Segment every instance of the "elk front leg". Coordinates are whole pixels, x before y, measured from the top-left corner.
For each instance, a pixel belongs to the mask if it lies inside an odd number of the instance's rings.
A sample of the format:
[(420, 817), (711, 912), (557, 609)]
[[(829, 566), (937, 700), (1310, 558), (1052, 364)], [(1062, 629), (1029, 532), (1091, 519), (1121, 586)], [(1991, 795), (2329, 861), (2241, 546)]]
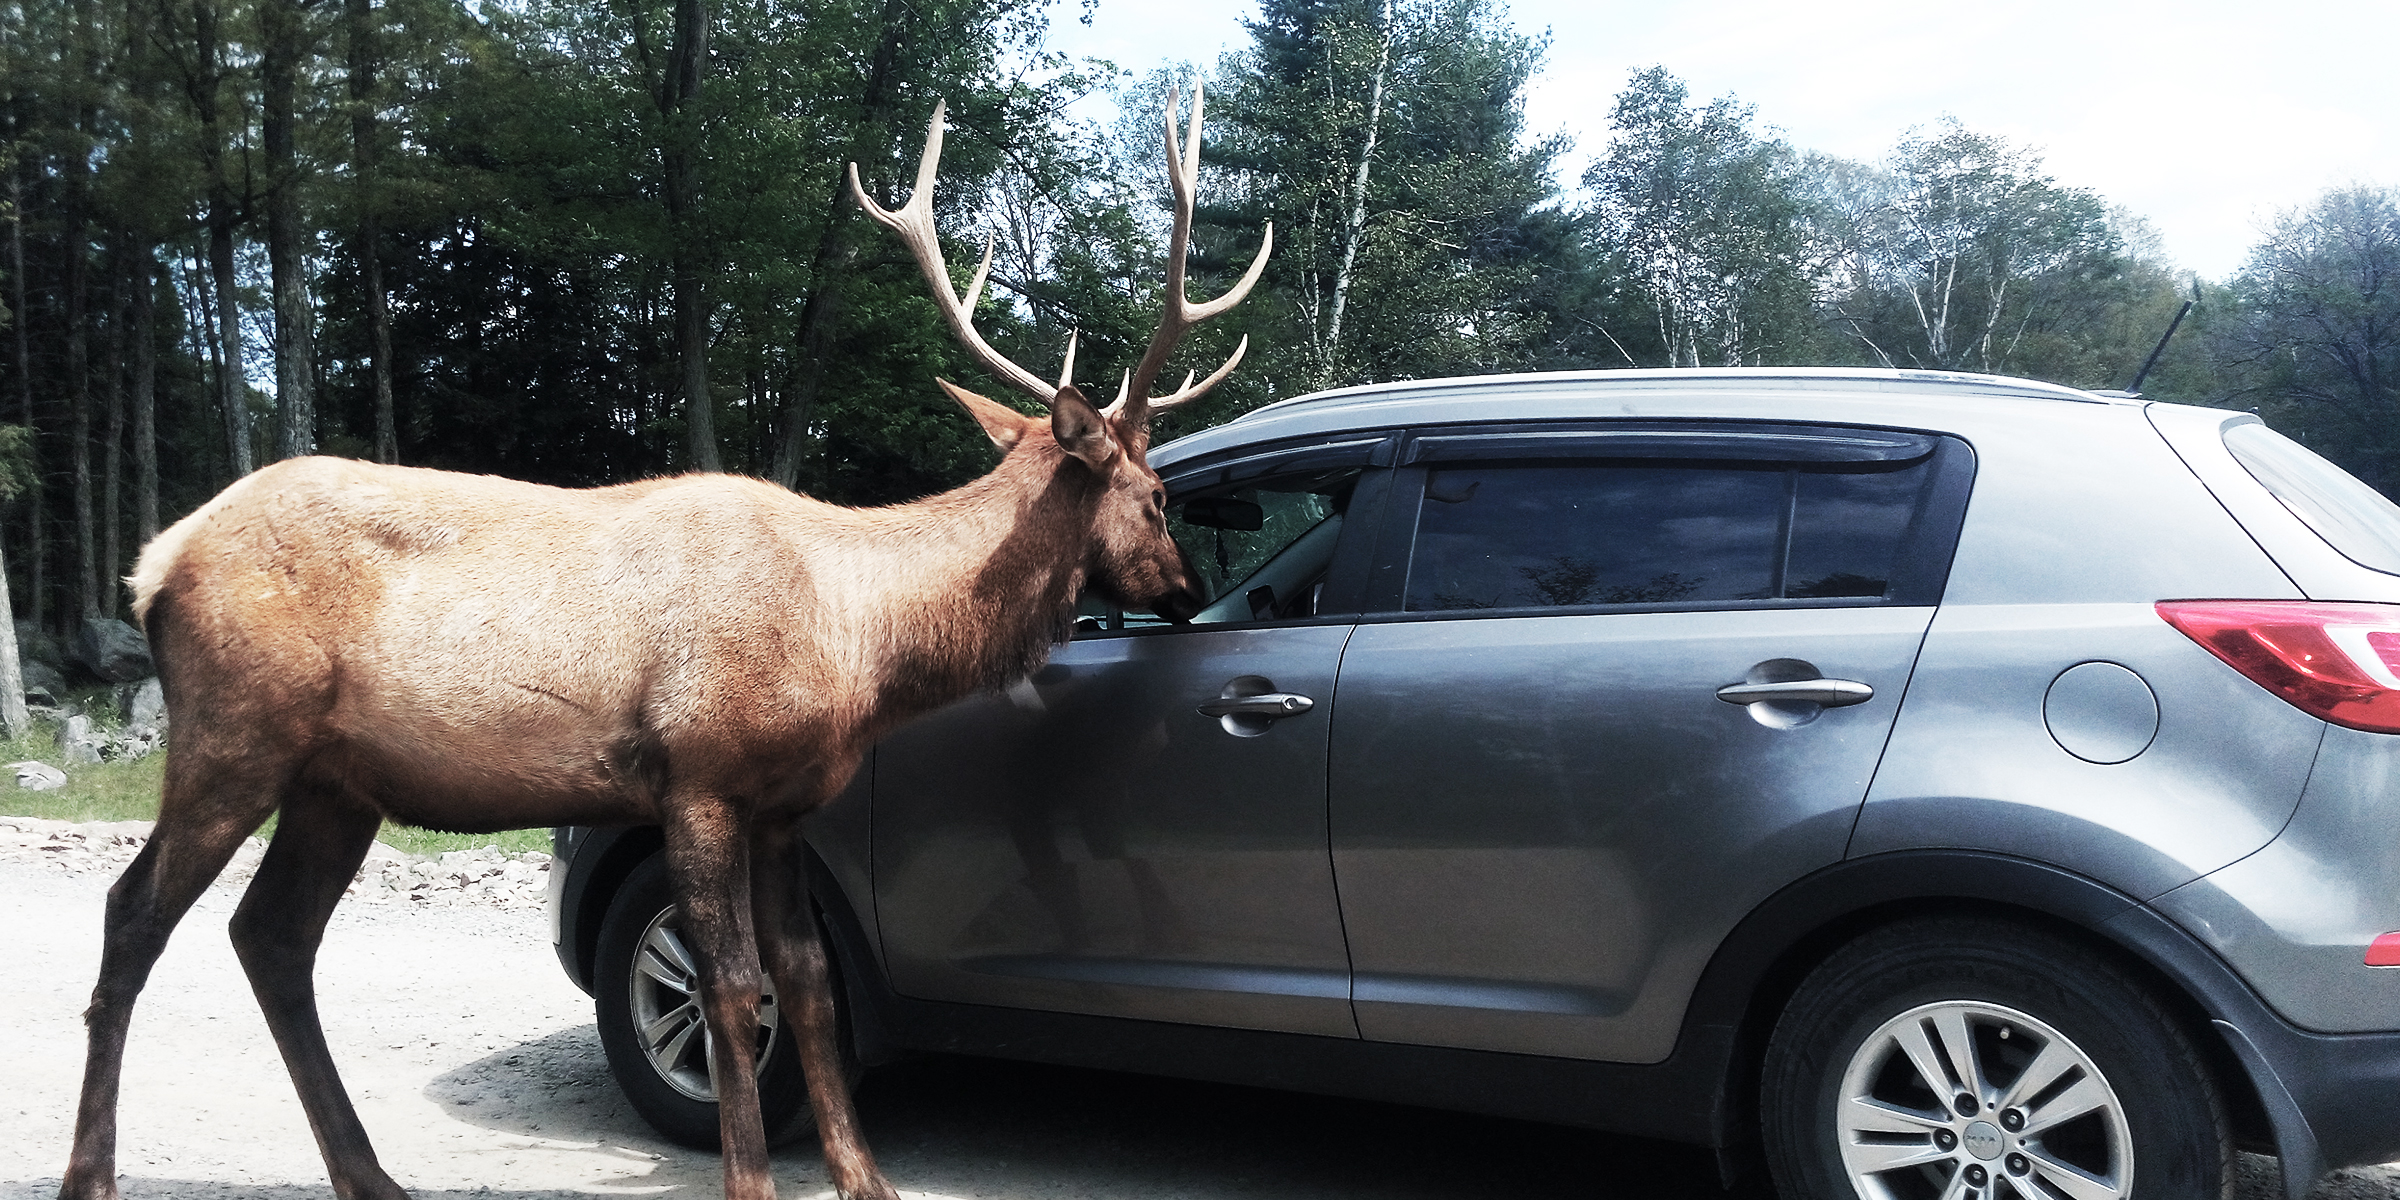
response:
[(381, 826), (378, 814), (322, 793), (301, 792), (283, 807), (274, 838), (230, 925), (232, 939), (319, 1146), (335, 1195), (342, 1200), (407, 1200), (406, 1193), (382, 1169), (331, 1059), (313, 989), (313, 969), (325, 927)]
[(670, 882), (682, 914), (682, 929), (699, 964), (701, 1004), (709, 1036), (709, 1062), (719, 1110), (726, 1200), (774, 1200), (775, 1190), (768, 1168), (768, 1152), (756, 1083), (756, 1033), (763, 981), (751, 919), (748, 840), (735, 807), (720, 797), (683, 792), (669, 795), (663, 829)]
[(807, 894), (797, 818), (761, 823), (754, 835), (752, 892), (760, 955), (777, 989), (788, 1029), (796, 1035), (814, 1119), (829, 1173), (840, 1200), (898, 1200), (898, 1193), (882, 1175), (859, 1130), (839, 1041), (838, 1016), (827, 957)]
[(61, 1200), (115, 1200), (117, 1195), (115, 1160), (117, 1106), (124, 1050), (134, 1004), (176, 925), (250, 832), (262, 822), (274, 803), (265, 790), (248, 788), (246, 775), (210, 769), (195, 753), (171, 751), (160, 815), (144, 848), (108, 892), (103, 953), (92, 1001), (84, 1016), (88, 1031), (87, 1064), (79, 1101), (73, 1146), (60, 1189)]

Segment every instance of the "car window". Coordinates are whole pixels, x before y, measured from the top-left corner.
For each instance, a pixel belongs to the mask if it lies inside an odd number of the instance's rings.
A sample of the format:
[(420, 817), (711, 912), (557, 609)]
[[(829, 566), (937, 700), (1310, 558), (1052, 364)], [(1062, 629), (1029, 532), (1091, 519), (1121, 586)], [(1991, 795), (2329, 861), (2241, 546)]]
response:
[[(1199, 575), (1206, 604), (1190, 621), (1195, 625), (1300, 619), (1315, 616), (1322, 585), (1333, 562), (1348, 503), (1362, 471), (1340, 468), (1218, 486), (1173, 497), (1168, 510), (1168, 529)], [(1150, 612), (1119, 612), (1100, 597), (1087, 594), (1078, 604), (1078, 630), (1146, 628), (1168, 624)]]
[(1824, 600), (1879, 600), (1886, 596), (1911, 525), (1929, 489), (1932, 458), (1900, 463), (1663, 462), (1655, 459), (1554, 462), (1472, 462), (1427, 469), (1404, 604), (1410, 612)]
[(2262, 424), (2247, 422), (2228, 428), (2223, 435), (2227, 449), (2259, 483), (2340, 554), (2367, 568), (2400, 576), (2400, 506), (2314, 452)]

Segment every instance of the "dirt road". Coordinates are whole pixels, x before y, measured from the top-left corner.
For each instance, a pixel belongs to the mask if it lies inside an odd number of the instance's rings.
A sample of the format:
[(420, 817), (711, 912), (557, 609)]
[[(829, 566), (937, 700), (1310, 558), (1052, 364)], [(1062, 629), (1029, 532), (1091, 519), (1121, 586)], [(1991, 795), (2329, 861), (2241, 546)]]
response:
[[(1698, 1151), (1551, 1127), (1232, 1088), (999, 1064), (931, 1059), (878, 1072), (860, 1097), (865, 1126), (888, 1171), (909, 1197), (1012, 1200), (1118, 1197), (1133, 1200), (1427, 1200), (1717, 1197), (1712, 1159)], [(656, 1139), (622, 1102), (604, 1070), (587, 1000), (557, 970), (540, 910), (431, 909), (345, 904), (329, 933), (318, 974), (328, 1036), (383, 1163), (420, 1200), (491, 1196), (536, 1200), (597, 1195), (715, 1196), (717, 1161)], [(224, 933), (236, 893), (220, 884), (181, 927), (143, 997), (128, 1052), (119, 1165), (128, 1199), (293, 1200), (326, 1196), (323, 1167)], [(96, 971), (104, 877), (0, 862), (0, 1129), (0, 1200), (48, 1200), (66, 1156), (83, 1049), (79, 1016)], [(812, 1143), (778, 1153), (775, 1172), (785, 1198), (830, 1196)], [(2400, 1200), (2400, 1170), (2377, 1168), (2329, 1183), (2317, 1200)], [(2263, 1159), (2250, 1161), (2244, 1200), (2273, 1196)]]

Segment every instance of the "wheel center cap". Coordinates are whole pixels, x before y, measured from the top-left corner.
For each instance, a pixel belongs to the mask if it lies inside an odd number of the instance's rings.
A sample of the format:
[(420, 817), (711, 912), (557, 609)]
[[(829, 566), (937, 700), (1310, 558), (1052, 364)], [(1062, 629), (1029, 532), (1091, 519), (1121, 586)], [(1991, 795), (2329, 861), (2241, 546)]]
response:
[(2000, 1129), (1990, 1122), (1978, 1121), (1969, 1125), (1962, 1133), (1961, 1140), (1965, 1148), (1976, 1158), (1987, 1161), (1999, 1158), (2003, 1151), (2003, 1138)]

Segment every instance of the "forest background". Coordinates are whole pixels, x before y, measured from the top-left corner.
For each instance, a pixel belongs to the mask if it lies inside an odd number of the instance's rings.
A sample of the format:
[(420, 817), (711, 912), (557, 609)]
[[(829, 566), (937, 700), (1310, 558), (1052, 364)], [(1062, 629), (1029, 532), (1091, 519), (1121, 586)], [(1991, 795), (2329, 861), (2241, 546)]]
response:
[[(946, 95), (952, 124), (935, 207), (956, 264), (995, 244), (994, 291), (978, 321), (1002, 352), (1040, 370), (1081, 330), (1080, 378), (1104, 387), (1147, 343), (1167, 246), (1158, 112), (1179, 72), (1066, 59), (1045, 49), (1051, 0), (0, 0), (0, 275), (0, 543), (14, 616), (52, 634), (124, 612), (120, 575), (149, 535), (264, 461), (315, 452), (585, 486), (695, 469), (745, 471), (840, 503), (891, 503), (947, 487), (986, 469), (989, 445), (930, 384), (940, 374), (1006, 397), (952, 345), (904, 250), (858, 214), (841, 179), (848, 161), (887, 205), (905, 198), (932, 103)], [(1737, 96), (1698, 97), (1663, 67), (1626, 79), (1587, 171), (1559, 179), (1566, 140), (1527, 130), (1522, 100), (1546, 47), (1508, 22), (1501, 0), (1260, 0), (1247, 44), (1200, 68), (1210, 97), (1192, 292), (1223, 288), (1272, 220), (1278, 249), (1246, 306), (1188, 339), (1184, 355), (1206, 367), (1250, 335), (1246, 366), (1207, 400), (1171, 414), (1162, 438), (1315, 388), (1472, 372), (1730, 365), (1867, 365), (2006, 373), (2091, 388), (2125, 388), (2187, 302), (2193, 307), (2140, 389), (2153, 398), (2253, 410), (2390, 494), (2400, 479), (2400, 193), (2361, 184), (2269, 221), (2245, 266), (2225, 280), (2176, 273), (2141, 216), (2048, 175), (2037, 151), (1931, 112), (1876, 161), (1849, 161), (1790, 144)], [(1113, 120), (1078, 119), (1094, 93), (1115, 97)]]

